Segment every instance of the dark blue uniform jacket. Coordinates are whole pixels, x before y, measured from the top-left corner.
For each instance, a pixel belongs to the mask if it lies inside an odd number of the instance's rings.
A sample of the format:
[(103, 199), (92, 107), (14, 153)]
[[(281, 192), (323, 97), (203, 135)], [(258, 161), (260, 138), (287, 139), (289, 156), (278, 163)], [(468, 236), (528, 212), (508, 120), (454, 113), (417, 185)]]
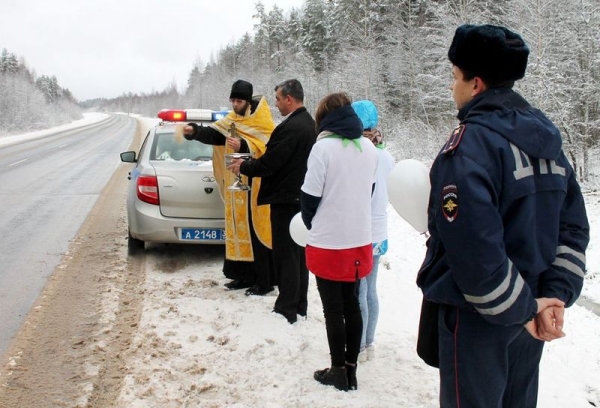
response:
[(562, 150), (560, 132), (541, 111), (532, 107), (518, 94), (510, 89), (491, 89), (478, 96), (459, 112), (461, 125), (437, 157), (430, 172), (431, 188), (428, 213), (429, 238), (426, 258), (418, 274), (417, 283), (422, 289), (426, 300), (478, 311), (490, 323), (502, 325), (523, 324), (535, 316), (537, 309), (535, 297), (551, 297), (562, 299), (569, 307), (580, 295), (585, 273), (585, 252), (589, 239), (589, 227), (582, 195), (574, 173)]

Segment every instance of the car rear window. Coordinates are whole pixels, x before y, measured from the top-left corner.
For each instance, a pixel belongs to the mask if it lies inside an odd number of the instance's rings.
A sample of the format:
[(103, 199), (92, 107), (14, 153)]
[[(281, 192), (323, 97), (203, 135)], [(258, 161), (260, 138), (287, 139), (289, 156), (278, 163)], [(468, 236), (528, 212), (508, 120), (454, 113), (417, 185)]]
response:
[(173, 160), (177, 161), (186, 160), (191, 160), (195, 161), (204, 160), (210, 160), (212, 156), (213, 147), (195, 140), (189, 141), (185, 139), (181, 140), (176, 140), (173, 132), (156, 133), (150, 156), (150, 160), (164, 160), (162, 161)]

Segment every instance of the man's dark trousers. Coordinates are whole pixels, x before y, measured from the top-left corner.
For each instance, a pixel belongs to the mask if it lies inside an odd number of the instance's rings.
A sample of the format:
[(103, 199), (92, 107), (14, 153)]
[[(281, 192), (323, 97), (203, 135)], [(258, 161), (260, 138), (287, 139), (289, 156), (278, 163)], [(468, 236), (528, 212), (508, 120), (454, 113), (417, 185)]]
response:
[(297, 321), (297, 315), (306, 316), (307, 310), (308, 272), (306, 265), (304, 248), (296, 244), (289, 232), (290, 221), (300, 210), (300, 203), (285, 203), (281, 204), (271, 204), (271, 222), (273, 247), (272, 249), (273, 261), (279, 293), (278, 297), (275, 303), (274, 310), (287, 318), (290, 323)]

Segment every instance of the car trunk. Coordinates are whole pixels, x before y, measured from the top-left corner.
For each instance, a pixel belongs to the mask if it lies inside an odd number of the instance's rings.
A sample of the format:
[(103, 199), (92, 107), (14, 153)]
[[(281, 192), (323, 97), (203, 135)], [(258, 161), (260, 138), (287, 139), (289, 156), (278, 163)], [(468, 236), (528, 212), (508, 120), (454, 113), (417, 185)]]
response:
[(161, 214), (166, 217), (199, 218), (211, 218), (220, 219), (224, 218), (224, 206), (212, 173), (212, 161), (194, 161), (190, 160), (174, 161), (153, 161), (152, 163), (156, 172), (158, 183)]

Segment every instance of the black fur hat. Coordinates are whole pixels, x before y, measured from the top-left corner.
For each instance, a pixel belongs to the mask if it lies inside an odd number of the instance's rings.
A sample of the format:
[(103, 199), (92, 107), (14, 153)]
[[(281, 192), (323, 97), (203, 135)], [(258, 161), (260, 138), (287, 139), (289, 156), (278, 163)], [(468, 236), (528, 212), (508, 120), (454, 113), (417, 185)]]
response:
[(233, 83), (229, 99), (239, 99), (247, 101), (252, 103), (253, 88), (252, 84), (246, 81), (242, 80), (238, 80)]
[(493, 81), (515, 81), (524, 77), (529, 53), (529, 49), (520, 35), (511, 31), (504, 27), (489, 25), (470, 25), (466, 24), (458, 27), (448, 52), (448, 58), (454, 65), (463, 70), (472, 72), (484, 80)]

